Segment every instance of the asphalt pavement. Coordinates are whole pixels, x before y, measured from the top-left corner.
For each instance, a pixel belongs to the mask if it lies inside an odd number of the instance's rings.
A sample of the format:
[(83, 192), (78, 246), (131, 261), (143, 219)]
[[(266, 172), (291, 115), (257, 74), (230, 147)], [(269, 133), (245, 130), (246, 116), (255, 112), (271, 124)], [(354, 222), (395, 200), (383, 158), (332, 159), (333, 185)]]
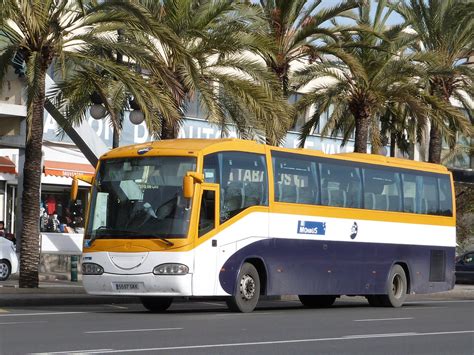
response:
[(233, 313), (228, 310), (223, 302), (211, 301), (177, 302), (173, 304), (168, 312), (161, 314), (148, 313), (140, 304), (87, 304), (71, 306), (0, 307), (0, 354), (105, 354), (110, 353), (155, 354), (345, 354), (450, 354), (462, 355), (474, 353), (474, 300), (471, 289), (463, 286), (454, 293), (441, 295), (411, 296), (405, 306), (399, 309), (370, 307), (363, 297), (343, 297), (337, 300), (333, 307), (326, 309), (305, 309), (297, 300), (268, 300), (260, 302), (255, 312), (247, 314)]

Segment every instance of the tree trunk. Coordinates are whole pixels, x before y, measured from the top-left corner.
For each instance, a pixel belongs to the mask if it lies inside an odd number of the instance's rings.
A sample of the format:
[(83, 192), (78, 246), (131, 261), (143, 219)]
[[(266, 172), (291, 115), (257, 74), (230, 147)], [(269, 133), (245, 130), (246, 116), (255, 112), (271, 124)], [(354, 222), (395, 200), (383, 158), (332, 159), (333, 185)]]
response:
[(438, 128), (433, 125), (432, 124), (430, 131), (429, 153), (429, 162), (432, 163), (440, 164), (441, 162), (442, 139), (441, 134)]
[(391, 135), (390, 142), (390, 157), (395, 157), (396, 149), (396, 136), (393, 132)]
[(355, 115), (355, 135), (354, 152), (361, 153), (367, 153), (367, 149), (368, 133), (369, 129), (368, 125), (369, 121), (369, 116), (365, 114)]
[(30, 129), (27, 133), (27, 137), (25, 151), (25, 160), (23, 174), (23, 180), (22, 211), (23, 221), (21, 233), (20, 268), (19, 286), (22, 288), (34, 288), (38, 287), (39, 281), (39, 262), (40, 258), (39, 227), (40, 203), (41, 173), (43, 126), (44, 105), (45, 97), (45, 74), (46, 70), (42, 70), (38, 75), (36, 79), (38, 83), (38, 89), (32, 101), (32, 105), (28, 109), (27, 115), (32, 118), (29, 124)]
[(179, 130), (179, 126), (176, 124), (174, 125), (170, 123), (164, 119), (162, 119), (162, 122), (160, 138), (163, 140), (166, 139), (174, 139), (178, 137)]

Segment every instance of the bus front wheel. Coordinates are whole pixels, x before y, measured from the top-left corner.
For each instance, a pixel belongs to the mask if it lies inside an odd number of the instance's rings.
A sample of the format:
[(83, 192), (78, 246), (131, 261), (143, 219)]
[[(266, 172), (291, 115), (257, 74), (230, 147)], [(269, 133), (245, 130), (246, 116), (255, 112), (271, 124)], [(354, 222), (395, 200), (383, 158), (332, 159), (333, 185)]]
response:
[(174, 298), (170, 297), (141, 297), (140, 299), (142, 303), (143, 306), (149, 311), (157, 313), (166, 311), (171, 305)]
[(260, 294), (260, 280), (258, 272), (252, 264), (248, 263), (244, 263), (241, 268), (238, 276), (237, 283), (233, 296), (229, 297), (226, 302), (231, 311), (246, 313), (251, 312), (254, 310), (258, 302)]
[(332, 306), (335, 301), (336, 297), (337, 296), (331, 295), (298, 295), (299, 299), (304, 306), (310, 308), (324, 308)]

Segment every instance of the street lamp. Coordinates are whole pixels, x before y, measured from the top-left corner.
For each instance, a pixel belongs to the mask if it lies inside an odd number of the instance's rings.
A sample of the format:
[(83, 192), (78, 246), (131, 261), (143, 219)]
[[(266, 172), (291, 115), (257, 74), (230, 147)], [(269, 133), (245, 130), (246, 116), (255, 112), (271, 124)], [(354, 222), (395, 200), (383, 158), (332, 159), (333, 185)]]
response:
[[(90, 108), (90, 113), (91, 117), (97, 120), (103, 119), (107, 114), (107, 108), (103, 105), (103, 101), (101, 97), (97, 92), (93, 92), (90, 97), (92, 104)], [(144, 120), (144, 115), (135, 99), (129, 97), (128, 100), (129, 106), (131, 110), (129, 116), (129, 118), (132, 124), (137, 125), (141, 124)], [(114, 126), (113, 139), (113, 148), (118, 147), (118, 143), (119, 139), (118, 133)], [(121, 110), (121, 115), (123, 114)]]
[(136, 125), (137, 125), (141, 124), (144, 120), (144, 113), (141, 111), (139, 106), (135, 99), (131, 98), (133, 99), (129, 99), (129, 103), (130, 107), (132, 110), (130, 113), (129, 118), (132, 123)]

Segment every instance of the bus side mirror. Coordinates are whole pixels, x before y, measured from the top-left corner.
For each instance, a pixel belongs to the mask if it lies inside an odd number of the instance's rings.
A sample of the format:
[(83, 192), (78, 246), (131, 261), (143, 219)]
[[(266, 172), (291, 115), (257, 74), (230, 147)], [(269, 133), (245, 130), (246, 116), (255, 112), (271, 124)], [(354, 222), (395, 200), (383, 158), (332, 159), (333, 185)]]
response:
[(85, 182), (91, 185), (94, 177), (91, 175), (74, 175), (70, 193), (70, 200), (74, 202), (77, 198), (78, 190), (78, 180), (84, 181)]
[(183, 194), (184, 198), (189, 199), (190, 199), (193, 197), (194, 189), (194, 179), (190, 176), (184, 176), (183, 181)]
[(75, 202), (77, 198), (78, 190), (78, 179), (75, 177), (73, 177), (73, 179), (70, 194), (70, 200), (73, 202)]
[(196, 182), (200, 183), (204, 182), (204, 175), (200, 173), (199, 173), (191, 171), (187, 172), (183, 179), (183, 194), (184, 198), (189, 199), (193, 197), (194, 191), (194, 182)]

